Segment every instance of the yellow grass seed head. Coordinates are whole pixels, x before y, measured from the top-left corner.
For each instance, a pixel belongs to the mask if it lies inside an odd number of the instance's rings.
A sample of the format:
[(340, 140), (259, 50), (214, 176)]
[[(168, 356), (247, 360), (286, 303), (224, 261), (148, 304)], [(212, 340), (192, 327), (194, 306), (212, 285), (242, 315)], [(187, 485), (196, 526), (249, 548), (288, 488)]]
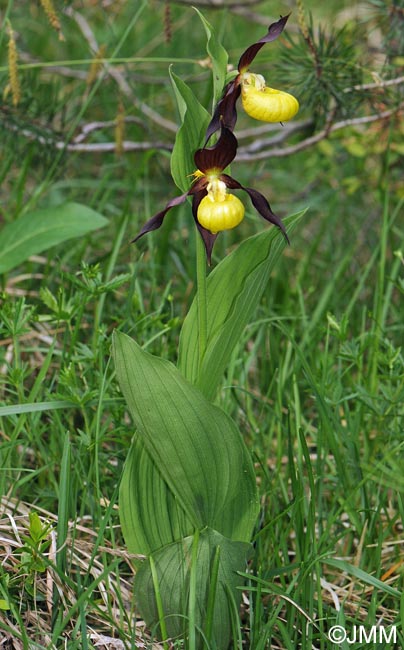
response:
[(118, 106), (118, 110), (115, 119), (115, 153), (118, 155), (122, 155), (124, 151), (124, 147), (125, 123), (125, 112), (124, 107), (121, 101), (120, 101)]
[(298, 24), (301, 31), (301, 32), (306, 40), (309, 38), (309, 33), (307, 24), (305, 16), (305, 11), (304, 4), (303, 0), (297, 0), (298, 14)]
[(21, 97), (21, 89), (18, 72), (18, 54), (13, 30), (10, 23), (8, 23), (8, 33), (9, 37), (8, 46), (8, 62), (9, 84), (9, 88), (11, 92), (12, 100), (14, 107), (19, 104)]
[(89, 68), (86, 80), (86, 85), (90, 86), (94, 83), (103, 65), (103, 61), (105, 57), (106, 49), (105, 44), (102, 44), (98, 50), (95, 57), (92, 61)]
[(53, 0), (40, 0), (40, 3), (48, 19), (49, 23), (53, 29), (58, 32), (59, 38), (61, 40), (65, 40), (62, 31), (61, 24), (53, 4)]

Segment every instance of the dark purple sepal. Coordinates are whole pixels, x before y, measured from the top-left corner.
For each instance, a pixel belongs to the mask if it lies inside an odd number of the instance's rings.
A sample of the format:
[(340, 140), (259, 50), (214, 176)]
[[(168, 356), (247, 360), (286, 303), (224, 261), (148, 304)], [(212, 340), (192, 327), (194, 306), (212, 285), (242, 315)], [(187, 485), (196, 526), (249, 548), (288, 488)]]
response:
[(214, 234), (212, 233), (201, 225), (198, 220), (197, 215), (198, 208), (201, 201), (207, 193), (205, 189), (197, 192), (193, 196), (192, 211), (193, 215), (196, 225), (204, 243), (205, 248), (206, 252), (207, 260), (209, 267), (211, 264), (211, 257), (214, 244), (218, 234)]
[(223, 95), (216, 106), (212, 119), (207, 128), (205, 146), (211, 136), (223, 126), (232, 131), (234, 130), (237, 119), (236, 103), (241, 93), (241, 89), (238, 77), (226, 85)]
[(259, 51), (263, 46), (264, 44), (272, 41), (279, 37), (283, 30), (290, 15), (290, 13), (269, 26), (267, 34), (258, 41), (247, 48), (240, 58), (238, 65), (238, 69), (240, 73), (246, 72)]
[(224, 173), (220, 178), (226, 185), (229, 189), (241, 189), (247, 192), (256, 211), (267, 221), (275, 225), (281, 230), (284, 237), (288, 244), (290, 244), (290, 242), (284, 226), (281, 220), (272, 210), (266, 198), (261, 193), (254, 189), (243, 186), (237, 181)]
[(235, 158), (237, 151), (238, 141), (232, 132), (226, 128), (222, 128), (220, 138), (214, 146), (207, 148), (203, 148), (196, 151), (194, 157), (195, 164), (200, 171), (206, 174), (214, 170), (221, 171), (225, 169)]
[(167, 213), (170, 209), (184, 202), (188, 196), (189, 192), (188, 192), (176, 197), (168, 202), (165, 208), (161, 211), (149, 219), (145, 224), (138, 235), (131, 241), (131, 244), (135, 242), (144, 235), (156, 229), (160, 228)]

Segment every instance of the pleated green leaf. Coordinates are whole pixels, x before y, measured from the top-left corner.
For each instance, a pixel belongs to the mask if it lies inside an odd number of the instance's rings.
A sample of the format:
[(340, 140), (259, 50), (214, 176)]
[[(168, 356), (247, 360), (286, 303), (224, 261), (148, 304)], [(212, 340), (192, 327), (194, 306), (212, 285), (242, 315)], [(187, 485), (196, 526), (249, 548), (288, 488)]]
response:
[[(271, 228), (242, 242), (234, 251), (222, 260), (208, 277), (207, 286), (208, 324), (206, 351), (200, 369), (198, 365), (198, 328), (197, 297), (193, 302), (182, 327), (179, 350), (179, 367), (182, 373), (189, 381), (197, 386), (209, 400), (213, 400), (232, 353), (245, 327), (253, 315), (268, 282), (271, 273), (285, 247), (285, 240), (278, 229)], [(305, 212), (303, 211), (285, 219), (284, 223), (289, 235)]]
[(6, 225), (1, 231), (0, 256), (0, 273), (6, 272), (14, 268), (33, 255), (38, 254), (56, 245), (64, 242), (72, 238), (83, 236), (92, 231), (106, 226), (108, 222), (103, 216), (84, 205), (75, 203), (67, 203), (55, 207), (40, 209), (26, 213), (13, 222)]
[(228, 53), (219, 41), (214, 28), (206, 19), (200, 11), (195, 6), (194, 9), (197, 13), (203, 24), (207, 35), (207, 42), (206, 49), (212, 63), (213, 84), (214, 106), (221, 97), (226, 80), (227, 73)]
[(135, 434), (125, 465), (120, 487), (119, 507), (122, 531), (128, 547), (128, 552), (147, 555), (162, 547), (189, 535), (194, 531), (194, 527), (158, 470), (147, 450), (143, 441), (139, 434)]
[[(230, 539), (240, 541), (249, 541), (259, 508), (254, 471), (250, 455), (233, 421), (220, 409), (209, 402), (198, 389), (186, 381), (175, 366), (142, 350), (133, 340), (124, 334), (116, 332), (113, 339), (113, 349), (118, 380), (139, 434), (143, 439), (147, 450), (159, 472), (195, 529), (209, 526)], [(127, 498), (148, 498), (141, 488), (136, 497), (131, 495), (129, 485)], [(165, 496), (156, 494), (160, 502), (155, 509), (163, 509)], [(162, 533), (163, 540), (171, 534), (171, 529)], [(148, 486), (150, 481), (145, 479), (144, 491)], [(126, 538), (128, 545), (132, 546), (131, 540)], [(131, 535), (129, 528), (125, 534)], [(167, 526), (164, 519), (161, 524)]]
[[(215, 595), (212, 631), (212, 647), (223, 649), (228, 647), (231, 631), (228, 593), (230, 590), (238, 605), (240, 601), (241, 593), (237, 588), (242, 586), (244, 579), (238, 575), (237, 571), (245, 571), (247, 555), (251, 547), (249, 544), (231, 541), (225, 538), (213, 529), (205, 529), (200, 533), (198, 545), (196, 566), (192, 567), (191, 559), (193, 536), (163, 548), (152, 556), (156, 567), (159, 591), (161, 596), (166, 626), (168, 635), (172, 638), (185, 634), (190, 625), (187, 617), (189, 606), (189, 590), (190, 574), (192, 570), (196, 570), (196, 587), (195, 622), (197, 627), (204, 630), (206, 621), (206, 608), (212, 572), (213, 559), (218, 546), (220, 550), (219, 569)], [(137, 606), (149, 629), (158, 631), (158, 617), (154, 585), (148, 559), (141, 566), (137, 573), (135, 581), (135, 591), (137, 598)], [(204, 647), (201, 636), (197, 635), (197, 647)]]
[(184, 192), (188, 190), (191, 184), (191, 176), (196, 170), (194, 160), (194, 154), (196, 150), (204, 144), (204, 135), (208, 124), (210, 120), (210, 115), (197, 99), (189, 87), (177, 76), (170, 70), (170, 75), (176, 97), (182, 123), (177, 133), (171, 159), (171, 172), (173, 179), (177, 186)]

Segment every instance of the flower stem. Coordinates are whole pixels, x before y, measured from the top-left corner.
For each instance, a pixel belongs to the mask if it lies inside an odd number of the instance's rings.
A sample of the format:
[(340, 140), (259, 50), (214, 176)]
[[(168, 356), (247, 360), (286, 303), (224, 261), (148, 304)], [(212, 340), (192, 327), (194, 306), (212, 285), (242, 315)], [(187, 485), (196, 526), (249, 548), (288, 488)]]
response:
[(198, 371), (200, 372), (204, 355), (206, 350), (207, 340), (207, 299), (206, 276), (206, 255), (203, 241), (198, 231), (196, 229), (196, 263), (197, 285), (198, 326)]

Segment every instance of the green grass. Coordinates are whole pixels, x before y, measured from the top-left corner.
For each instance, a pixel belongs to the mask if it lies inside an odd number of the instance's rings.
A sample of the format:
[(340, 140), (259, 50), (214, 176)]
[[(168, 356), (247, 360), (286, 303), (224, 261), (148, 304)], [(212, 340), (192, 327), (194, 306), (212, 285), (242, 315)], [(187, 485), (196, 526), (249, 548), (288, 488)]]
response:
[[(194, 11), (182, 5), (171, 7), (171, 42), (163, 40), (164, 3), (154, 3), (153, 10), (122, 1), (100, 8), (98, 2), (80, 11), (130, 87), (127, 95), (108, 74), (87, 87), (86, 77), (93, 54), (76, 20), (62, 16), (63, 41), (52, 31), (38, 3), (30, 2), (28, 9), (10, 0), (6, 5), (20, 51), (21, 105), (13, 108), (9, 94), (4, 99), (0, 137), (1, 217), (6, 224), (29, 209), (78, 200), (108, 217), (109, 227), (33, 258), (1, 278), (0, 339), (0, 628), (12, 648), (112, 648), (151, 647), (152, 632), (138, 622), (132, 590), (134, 559), (127, 554), (119, 525), (116, 494), (133, 429), (110, 362), (111, 333), (118, 327), (154, 353), (176, 362), (179, 331), (194, 292), (196, 253), (189, 205), (178, 207), (161, 230), (134, 246), (128, 244), (144, 221), (176, 193), (169, 175), (169, 153), (161, 148), (120, 154), (71, 152), (51, 147), (92, 121), (114, 121), (122, 104), (127, 121), (125, 140), (173, 143), (175, 135), (138, 108), (141, 101), (173, 123), (178, 121), (168, 74), (168, 60), (209, 108), (209, 70), (196, 62), (206, 58), (204, 32)], [(331, 643), (326, 636), (331, 626), (397, 626), (397, 642), (351, 644), (349, 648), (399, 648), (403, 643), (400, 602), (402, 568), (404, 364), (402, 346), (404, 330), (402, 197), (399, 181), (400, 126), (375, 123), (365, 131), (350, 126), (319, 145), (291, 156), (248, 164), (234, 163), (240, 182), (264, 191), (275, 211), (283, 215), (309, 207), (234, 354), (219, 397), (219, 404), (237, 421), (255, 460), (262, 504), (241, 612), (234, 616), (234, 649), (347, 648)], [(207, 11), (235, 64), (241, 51), (264, 28), (229, 11)], [(242, 239), (264, 227), (250, 212), (240, 228), (219, 238), (214, 254), (214, 264)], [(37, 552), (30, 542), (30, 513), (38, 513), (43, 525), (50, 524), (45, 547)], [(7, 87), (6, 28), (2, 26), (1, 92)], [(93, 143), (114, 142), (114, 127), (104, 127), (87, 140)], [(29, 66), (35, 60), (62, 63), (70, 72)], [(274, 66), (282, 46), (277, 43), (264, 60)], [(377, 64), (367, 52), (366, 71)], [(253, 9), (268, 14), (267, 3)], [(239, 128), (252, 127), (245, 117)], [(50, 136), (46, 147), (37, 138)]]

